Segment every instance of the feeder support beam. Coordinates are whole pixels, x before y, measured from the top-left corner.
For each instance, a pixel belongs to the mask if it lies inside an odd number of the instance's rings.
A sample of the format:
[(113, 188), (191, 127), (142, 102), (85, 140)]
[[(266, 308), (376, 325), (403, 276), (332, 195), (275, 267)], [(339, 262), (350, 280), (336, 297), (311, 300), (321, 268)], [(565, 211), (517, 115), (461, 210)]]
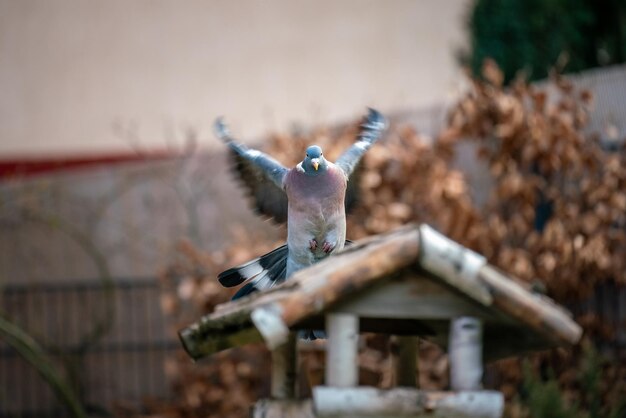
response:
[(353, 387), (358, 385), (358, 347), (359, 325), (359, 318), (355, 315), (340, 313), (329, 313), (326, 317), (326, 330), (328, 339), (327, 346), (326, 375), (326, 385), (336, 387)]
[(452, 320), (450, 326), (449, 344), (450, 378), (451, 387), (453, 391), (463, 391), (480, 390), (482, 386), (481, 382), (483, 373), (482, 350), (482, 323), (479, 319), (472, 317), (459, 317)]
[(294, 398), (295, 394), (296, 375), (297, 351), (295, 333), (290, 333), (288, 337), (287, 342), (276, 348), (271, 351), (272, 363), (271, 390), (272, 399), (290, 399)]

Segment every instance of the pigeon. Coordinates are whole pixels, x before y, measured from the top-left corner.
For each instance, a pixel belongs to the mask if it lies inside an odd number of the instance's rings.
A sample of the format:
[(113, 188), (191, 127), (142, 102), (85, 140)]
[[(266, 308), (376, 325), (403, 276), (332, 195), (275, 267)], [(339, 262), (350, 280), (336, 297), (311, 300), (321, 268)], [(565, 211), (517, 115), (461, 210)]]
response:
[(346, 241), (346, 205), (353, 203), (352, 193), (346, 193), (347, 189), (356, 190), (354, 183), (349, 182), (365, 152), (377, 141), (388, 125), (386, 119), (378, 110), (370, 109), (361, 126), (356, 142), (333, 163), (325, 159), (322, 148), (316, 145), (308, 146), (303, 160), (290, 170), (268, 155), (257, 150), (247, 148), (233, 139), (222, 119), (218, 117), (214, 126), (216, 135), (229, 146), (236, 167), (256, 203), (258, 212), (271, 217), (278, 222), (287, 222), (287, 243), (264, 255), (239, 266), (228, 269), (218, 275), (219, 282), (226, 287), (233, 287), (247, 282), (232, 298), (238, 299), (258, 290), (268, 289), (284, 281), (294, 273), (315, 263), (344, 248), (350, 241)]

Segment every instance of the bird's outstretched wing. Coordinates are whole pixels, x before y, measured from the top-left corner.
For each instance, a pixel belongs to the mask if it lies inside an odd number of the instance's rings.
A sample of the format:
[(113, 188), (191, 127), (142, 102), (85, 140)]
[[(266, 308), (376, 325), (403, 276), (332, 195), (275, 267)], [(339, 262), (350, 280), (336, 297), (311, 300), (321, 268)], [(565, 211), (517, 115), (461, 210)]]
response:
[(361, 181), (364, 170), (363, 164), (357, 164), (352, 173), (347, 184), (345, 199), (345, 206), (346, 214), (350, 213), (356, 208), (360, 201), (361, 195)]
[(335, 164), (342, 169), (349, 179), (365, 152), (376, 142), (387, 127), (387, 120), (381, 113), (376, 110), (370, 108), (365, 120), (361, 125), (357, 140), (354, 144), (340, 155)]
[(252, 200), (257, 212), (272, 219), (279, 224), (287, 221), (288, 200), (283, 188), (283, 180), (289, 170), (271, 157), (257, 150), (249, 149), (244, 145), (236, 142), (231, 136), (226, 125), (220, 117), (215, 121), (214, 129), (217, 136), (229, 146), (232, 168), (240, 182), (246, 190), (248, 195)]

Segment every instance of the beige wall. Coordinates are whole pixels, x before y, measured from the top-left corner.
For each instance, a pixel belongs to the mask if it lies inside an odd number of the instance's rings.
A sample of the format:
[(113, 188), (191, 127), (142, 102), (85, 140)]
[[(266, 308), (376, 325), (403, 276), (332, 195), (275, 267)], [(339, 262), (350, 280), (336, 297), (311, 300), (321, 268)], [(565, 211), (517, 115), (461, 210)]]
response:
[[(368, 104), (387, 112), (424, 106), (446, 99), (454, 90), (458, 75), (453, 52), (463, 43), (463, 17), (469, 0), (375, 1), (364, 0), (262, 1), (62, 0), (0, 0), (0, 156), (19, 154), (40, 154), (129, 150), (134, 129), (143, 148), (165, 147), (184, 126), (199, 128), (202, 145), (214, 143), (209, 126), (217, 114), (226, 115), (236, 133), (245, 138), (258, 137), (270, 130), (287, 129), (291, 123), (332, 123), (360, 115)], [(122, 127), (128, 133), (121, 136), (114, 126)]]

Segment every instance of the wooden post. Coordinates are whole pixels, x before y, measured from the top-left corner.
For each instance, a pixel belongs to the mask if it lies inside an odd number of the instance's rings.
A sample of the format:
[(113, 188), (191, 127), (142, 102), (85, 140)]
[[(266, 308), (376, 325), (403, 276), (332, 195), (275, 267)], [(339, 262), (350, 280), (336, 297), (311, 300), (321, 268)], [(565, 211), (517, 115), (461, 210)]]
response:
[(397, 336), (398, 352), (396, 366), (396, 385), (404, 387), (418, 387), (417, 370), (417, 356), (418, 338), (413, 336)]
[(271, 351), (272, 361), (271, 394), (274, 399), (288, 399), (293, 398), (295, 394), (296, 374), (296, 364), (297, 350), (295, 333), (291, 332), (288, 337), (287, 342), (283, 344)]
[(452, 320), (450, 326), (449, 342), (450, 380), (452, 391), (473, 390), (480, 390), (482, 387), (481, 381), (483, 372), (482, 355), (482, 324), (479, 319), (472, 317), (460, 317)]
[(326, 371), (326, 385), (333, 387), (353, 387), (358, 385), (358, 350), (359, 318), (355, 315), (339, 313), (330, 313), (326, 315), (326, 331), (328, 339), (327, 348)]

